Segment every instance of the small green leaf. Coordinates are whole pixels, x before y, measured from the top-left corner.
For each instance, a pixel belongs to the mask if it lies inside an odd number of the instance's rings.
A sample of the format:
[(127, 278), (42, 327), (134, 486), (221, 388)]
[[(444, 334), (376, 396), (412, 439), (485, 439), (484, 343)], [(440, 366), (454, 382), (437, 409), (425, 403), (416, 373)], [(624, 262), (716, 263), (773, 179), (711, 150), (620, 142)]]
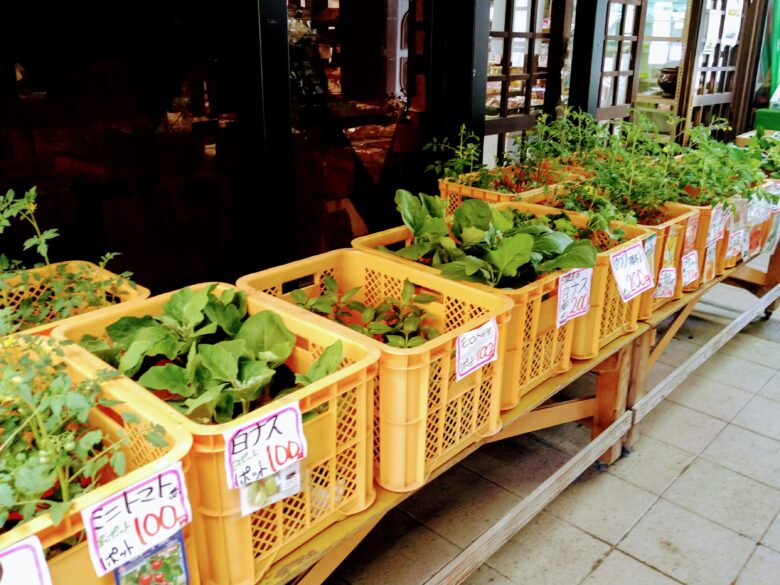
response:
[(296, 382), (300, 383), (309, 384), (313, 383), (335, 372), (339, 367), (343, 358), (343, 345), (340, 339), (324, 350), (318, 359), (311, 366), (304, 376), (296, 375)]
[(210, 371), (215, 378), (221, 381), (232, 381), (236, 380), (238, 373), (238, 358), (217, 345), (201, 344), (198, 349), (203, 365)]

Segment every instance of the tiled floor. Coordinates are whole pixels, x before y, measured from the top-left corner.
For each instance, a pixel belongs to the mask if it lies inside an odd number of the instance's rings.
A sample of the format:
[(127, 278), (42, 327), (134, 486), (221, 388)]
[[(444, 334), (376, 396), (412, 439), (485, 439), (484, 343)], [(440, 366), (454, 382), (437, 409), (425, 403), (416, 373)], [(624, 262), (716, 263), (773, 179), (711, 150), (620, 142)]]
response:
[[(696, 372), (643, 422), (641, 440), (631, 454), (602, 472), (591, 468), (466, 581), (471, 585), (780, 585), (780, 320), (774, 317), (770, 321), (753, 323)], [(485, 446), (407, 501), (387, 516), (327, 582), (331, 585), (418, 585), (428, 579), (588, 442), (589, 431), (576, 425), (567, 425)], [(706, 318), (691, 317), (652, 372), (650, 384), (656, 383), (703, 344), (753, 299), (745, 292), (719, 285), (706, 299), (724, 307), (701, 304), (696, 313), (707, 312)]]

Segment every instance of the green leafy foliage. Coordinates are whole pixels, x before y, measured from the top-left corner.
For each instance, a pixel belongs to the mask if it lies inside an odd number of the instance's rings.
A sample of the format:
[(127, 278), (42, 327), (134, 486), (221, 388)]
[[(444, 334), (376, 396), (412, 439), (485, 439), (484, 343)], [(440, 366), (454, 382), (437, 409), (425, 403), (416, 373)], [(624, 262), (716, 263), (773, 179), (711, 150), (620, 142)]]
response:
[[(33, 234), (23, 244), (23, 250), (32, 250), (43, 261), (37, 265), (38, 270), (30, 271), (20, 261), (10, 260), (4, 255), (0, 256), (0, 335), (21, 331), (117, 302), (120, 292), (136, 286), (130, 279), (131, 273), (106, 276), (87, 263), (71, 263), (70, 268), (62, 264), (52, 265), (49, 259), (49, 243), (59, 235), (57, 228), (41, 229), (35, 215), (37, 207), (37, 192), (34, 186), (20, 197), (10, 190), (0, 197), (0, 234), (17, 222), (32, 228)], [(118, 254), (110, 253), (103, 256), (98, 265), (101, 269)], [(41, 290), (41, 294), (32, 295), (27, 292), (33, 288)]]
[(195, 290), (184, 288), (172, 295), (159, 316), (122, 317), (106, 328), (107, 340), (84, 335), (80, 344), (144, 386), (184, 414), (201, 423), (223, 423), (333, 372), (341, 362), (343, 347), (337, 343), (328, 348), (313, 366), (314, 370), (296, 378), (285, 364), (293, 352), (297, 339), (287, 328), (279, 315), (271, 311), (264, 311), (248, 316), (246, 293), (229, 289), (216, 295), (216, 284)]
[[(403, 284), (400, 300), (388, 296), (376, 305), (368, 305), (355, 299), (343, 306), (343, 310), (326, 313), (321, 313), (329, 318), (377, 340), (396, 348), (409, 348), (418, 347), (439, 334), (435, 328), (429, 326), (426, 320), (429, 316), (420, 306), (434, 301), (435, 297), (426, 293), (416, 293), (414, 285), (407, 278)], [(309, 297), (304, 290), (298, 289), (291, 293), (291, 298), (300, 306), (316, 312), (315, 308), (318, 300), (334, 294), (338, 296), (338, 283), (328, 276), (325, 282), (325, 291), (322, 295)], [(360, 291), (360, 287), (350, 289), (350, 298)]]
[[(54, 341), (44, 337), (21, 336), (17, 338), (6, 337), (0, 344), (0, 493), (0, 529), (12, 527), (29, 520), (38, 514), (49, 512), (55, 525), (59, 524), (69, 509), (73, 499), (93, 489), (114, 475), (121, 476), (127, 471), (124, 449), (129, 442), (124, 434), (114, 441), (100, 429), (92, 427), (89, 421), (90, 412), (97, 406), (116, 406), (121, 403), (101, 399), (100, 383), (110, 377), (110, 373), (101, 373), (97, 378), (74, 382), (58, 358), (63, 352)], [(164, 429), (153, 425), (135, 429), (155, 446), (166, 446)], [(126, 420), (126, 425), (136, 424)]]
[(565, 215), (556, 215), (540, 218), (515, 211), (499, 211), (480, 200), (470, 199), (463, 202), (452, 217), (451, 229), (444, 233), (439, 229), (428, 232), (417, 223), (410, 225), (407, 213), (401, 215), (415, 238), (412, 243), (396, 252), (400, 256), (439, 267), (443, 276), (452, 279), (481, 283), (500, 288), (516, 288), (534, 281), (538, 275), (561, 268), (594, 267), (597, 251), (589, 239), (590, 230), (578, 230)]

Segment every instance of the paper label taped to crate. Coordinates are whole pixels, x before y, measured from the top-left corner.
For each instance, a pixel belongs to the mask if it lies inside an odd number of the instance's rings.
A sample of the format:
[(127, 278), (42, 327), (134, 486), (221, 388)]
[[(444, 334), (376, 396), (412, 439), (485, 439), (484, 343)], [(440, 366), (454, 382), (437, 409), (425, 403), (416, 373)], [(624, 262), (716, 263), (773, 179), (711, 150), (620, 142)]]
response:
[(715, 241), (707, 245), (706, 250), (704, 268), (702, 276), (702, 284), (706, 283), (710, 281), (715, 277), (716, 269), (717, 250), (718, 242)]
[(177, 462), (141, 481), (116, 493), (102, 501), (83, 510), (82, 516), (91, 558), (97, 574), (101, 576), (142, 555), (170, 537), (191, 521), (192, 514), (181, 464)]
[(190, 581), (183, 535), (181, 530), (172, 536), (154, 547), (141, 557), (118, 568), (115, 572), (115, 585), (135, 585), (147, 583), (154, 585), (165, 583), (169, 585), (188, 585)]
[(653, 288), (654, 284), (652, 276), (643, 247), (642, 243), (637, 243), (621, 251), (615, 253), (610, 256), (612, 270), (622, 301), (627, 302), (644, 292)]
[(260, 416), (236, 429), (232, 429), (223, 433), (225, 445), (225, 464), (227, 484), (229, 488), (234, 489), (263, 479), (305, 458), (307, 451), (307, 445), (303, 430), (302, 416), (299, 405), (295, 402)]
[(0, 551), (0, 584), (5, 585), (53, 585), (41, 544), (37, 536), (32, 535)]
[(722, 239), (724, 234), (724, 222), (723, 207), (722, 203), (718, 203), (712, 210), (707, 238), (707, 245)]
[(696, 241), (700, 216), (698, 210), (696, 214), (690, 217), (686, 225), (686, 230), (683, 249), (684, 253), (687, 253), (694, 250)]
[(727, 252), (727, 258), (731, 258), (735, 256), (741, 255), (742, 245), (743, 236), (744, 230), (737, 230), (729, 235), (728, 247)]
[(281, 500), (299, 493), (302, 488), (301, 479), (300, 462), (296, 461), (293, 465), (289, 466), (275, 474), (270, 475), (261, 480), (252, 483), (239, 488), (240, 498), (241, 516), (244, 517)]
[(682, 278), (681, 278), (683, 286), (687, 286), (695, 281), (699, 278), (699, 265), (698, 254), (696, 249), (681, 257), (681, 272)]
[(648, 264), (651, 268), (655, 266), (655, 253), (657, 241), (657, 234), (653, 233), (650, 237), (646, 238), (643, 242), (645, 254), (647, 258)]
[(467, 376), (482, 366), (497, 359), (498, 339), (498, 328), (496, 319), (493, 318), (482, 326), (459, 336), (456, 341), (456, 377), (458, 381)]
[(582, 268), (569, 271), (560, 277), (558, 283), (558, 298), (556, 323), (558, 328), (562, 327), (568, 320), (587, 314), (590, 308), (590, 298), (593, 272), (593, 268)]
[(677, 277), (677, 270), (673, 267), (664, 267), (659, 272), (658, 284), (653, 294), (653, 298), (670, 298), (674, 296)]

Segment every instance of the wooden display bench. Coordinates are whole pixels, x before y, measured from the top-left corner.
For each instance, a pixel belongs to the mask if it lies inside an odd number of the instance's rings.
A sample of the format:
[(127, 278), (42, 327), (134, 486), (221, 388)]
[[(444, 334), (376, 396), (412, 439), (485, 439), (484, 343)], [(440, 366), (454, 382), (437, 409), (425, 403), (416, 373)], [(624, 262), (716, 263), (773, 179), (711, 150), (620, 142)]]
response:
[[(524, 396), (516, 407), (502, 414), (503, 427), (500, 432), (466, 448), (434, 472), (428, 481), (432, 481), (485, 444), (577, 420), (592, 428), (592, 441), (431, 578), (425, 585), (452, 585), (463, 581), (560, 494), (570, 484), (596, 461), (606, 465), (612, 463), (637, 440), (639, 422), (697, 368), (745, 326), (772, 308), (780, 295), (780, 254), (770, 260), (770, 269), (760, 277), (754, 269), (740, 265), (704, 285), (700, 289), (662, 307), (650, 320), (640, 323), (638, 329), (611, 342), (592, 360), (575, 361), (571, 370), (545, 382)], [(366, 511), (347, 518), (322, 532), (293, 553), (277, 561), (266, 574), (262, 582), (271, 585), (293, 582), (299, 585), (316, 585), (322, 583), (370, 532), (388, 512), (416, 492), (396, 493), (377, 487), (376, 502)], [(743, 285), (754, 292), (763, 294), (751, 308), (741, 314), (650, 392), (645, 390), (645, 376), (704, 294), (720, 282)], [(596, 390), (593, 396), (568, 400), (557, 399), (557, 395), (566, 387), (589, 372), (596, 374)], [(673, 317), (671, 324), (659, 335), (659, 326)]]

